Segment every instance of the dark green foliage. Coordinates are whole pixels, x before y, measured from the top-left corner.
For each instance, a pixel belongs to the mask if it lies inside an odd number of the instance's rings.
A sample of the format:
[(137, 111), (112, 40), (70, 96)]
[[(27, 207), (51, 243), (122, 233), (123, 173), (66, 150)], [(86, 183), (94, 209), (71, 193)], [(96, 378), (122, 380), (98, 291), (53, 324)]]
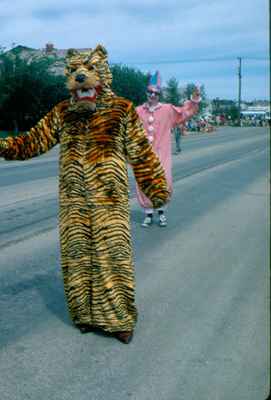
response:
[(16, 54), (8, 55), (2, 54), (0, 57), (0, 129), (5, 130), (25, 131), (28, 130), (57, 103), (69, 95), (65, 85), (65, 80), (64, 76), (55, 75), (49, 71), (52, 61), (47, 58), (42, 58), (34, 60), (26, 60)]
[(239, 110), (237, 106), (238, 105), (233, 104), (230, 108), (227, 114), (226, 115), (228, 118), (229, 116), (232, 121), (238, 120), (239, 114)]
[(147, 75), (138, 70), (128, 67), (124, 65), (114, 65), (110, 67), (113, 77), (112, 85), (112, 89), (115, 94), (126, 98), (132, 101), (136, 106), (145, 102), (146, 101)]
[(163, 96), (163, 101), (177, 106), (178, 105), (180, 105), (181, 99), (180, 91), (179, 90), (178, 85), (178, 81), (173, 76), (167, 83)]
[(233, 121), (237, 119), (238, 119), (239, 113), (238, 108), (235, 102), (231, 100), (215, 98), (212, 102), (212, 106), (214, 115), (223, 115), (228, 118), (229, 118)]

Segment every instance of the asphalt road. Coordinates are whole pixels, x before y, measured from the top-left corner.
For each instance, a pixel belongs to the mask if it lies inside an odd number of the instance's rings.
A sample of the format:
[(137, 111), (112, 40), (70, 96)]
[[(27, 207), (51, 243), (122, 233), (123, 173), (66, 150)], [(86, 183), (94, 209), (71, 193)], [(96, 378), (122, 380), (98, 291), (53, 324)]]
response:
[(128, 345), (123, 345), (115, 339), (92, 333), (83, 336), (72, 326), (66, 310), (60, 267), (57, 221), (57, 148), (39, 158), (23, 162), (0, 161), (0, 374), (1, 400), (187, 400), (265, 400), (269, 391), (270, 358), (269, 267), (269, 136), (266, 128), (225, 128), (213, 133), (200, 136), (184, 137), (182, 155), (174, 155), (174, 196), (168, 210), (169, 226), (163, 229), (155, 225), (148, 229), (141, 228), (142, 213), (134, 198), (134, 181), (131, 174), (131, 217), (137, 284), (137, 300), (139, 319), (133, 341)]

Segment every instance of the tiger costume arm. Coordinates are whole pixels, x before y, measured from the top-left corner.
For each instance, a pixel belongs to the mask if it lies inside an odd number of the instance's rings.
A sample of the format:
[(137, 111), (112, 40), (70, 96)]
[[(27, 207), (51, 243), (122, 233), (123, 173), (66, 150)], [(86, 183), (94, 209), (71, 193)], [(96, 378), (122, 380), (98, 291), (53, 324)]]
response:
[(164, 171), (157, 156), (154, 152), (147, 138), (142, 124), (132, 103), (129, 108), (127, 116), (126, 135), (126, 147), (127, 159), (130, 165), (132, 166), (135, 177), (138, 184), (143, 193), (151, 200), (154, 208), (158, 208), (162, 206), (167, 202), (169, 195), (167, 184)]
[(0, 156), (5, 158), (7, 160), (25, 160), (37, 156), (46, 152), (59, 142), (60, 121), (58, 111), (56, 106), (41, 119), (34, 127), (30, 129), (28, 133), (14, 137), (8, 137), (5, 139), (0, 139)]

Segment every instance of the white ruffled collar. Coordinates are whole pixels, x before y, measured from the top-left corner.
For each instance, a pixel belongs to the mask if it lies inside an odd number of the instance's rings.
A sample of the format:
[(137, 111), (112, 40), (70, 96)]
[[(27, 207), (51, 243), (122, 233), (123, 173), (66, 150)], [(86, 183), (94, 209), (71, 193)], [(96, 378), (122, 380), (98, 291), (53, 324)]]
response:
[(153, 112), (162, 106), (162, 105), (159, 101), (158, 104), (154, 106), (151, 106), (147, 103), (144, 104), (144, 108), (146, 108), (149, 112)]

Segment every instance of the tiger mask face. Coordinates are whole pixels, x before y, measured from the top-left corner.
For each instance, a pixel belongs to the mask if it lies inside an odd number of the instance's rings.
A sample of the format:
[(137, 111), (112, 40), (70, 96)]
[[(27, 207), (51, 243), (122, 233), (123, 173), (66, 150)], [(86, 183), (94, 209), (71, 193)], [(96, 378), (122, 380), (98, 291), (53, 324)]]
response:
[(112, 81), (112, 77), (107, 60), (107, 51), (103, 46), (99, 45), (94, 49), (86, 52), (79, 52), (76, 50), (71, 49), (67, 51), (65, 74), (67, 78), (67, 86), (72, 96), (73, 101), (78, 108), (84, 108), (93, 111), (96, 109), (96, 99), (103, 91), (105, 89), (110, 87)]

